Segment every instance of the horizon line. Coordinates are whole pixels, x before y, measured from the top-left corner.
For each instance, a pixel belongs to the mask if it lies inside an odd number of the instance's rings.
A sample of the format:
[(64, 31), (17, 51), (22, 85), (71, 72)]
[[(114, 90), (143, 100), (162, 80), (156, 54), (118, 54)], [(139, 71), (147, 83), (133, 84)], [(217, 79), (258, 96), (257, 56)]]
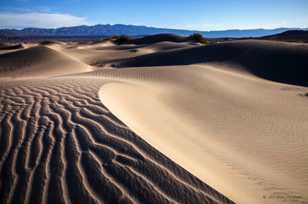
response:
[(87, 27), (104, 26), (108, 25), (112, 26), (119, 25), (129, 26), (144, 27), (158, 29), (178, 30), (188, 31), (197, 32), (213, 32), (228, 31), (237, 30), (235, 31), (254, 30), (269, 30), (288, 29), (293, 29), (304, 30), (308, 29), (308, 27), (284, 27), (264, 28), (259, 28), (261, 27), (253, 28), (237, 28), (208, 30), (189, 29), (181, 28), (177, 28), (163, 27), (146, 25), (128, 24), (117, 23), (113, 24), (107, 23), (97, 23), (99, 24), (86, 25), (88, 24), (83, 24), (71, 26), (63, 26), (50, 28), (44, 27), (34, 27), (14, 28), (1, 28), (0, 26), (0, 30), (17, 30), (21, 31), (25, 29), (58, 29), (65, 28), (80, 27), (84, 26)]

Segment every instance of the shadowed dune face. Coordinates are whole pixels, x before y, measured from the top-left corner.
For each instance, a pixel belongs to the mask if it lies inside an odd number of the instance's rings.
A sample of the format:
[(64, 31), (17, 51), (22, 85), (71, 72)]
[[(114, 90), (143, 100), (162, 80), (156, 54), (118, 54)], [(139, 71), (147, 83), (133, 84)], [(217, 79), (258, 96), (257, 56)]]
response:
[(146, 36), (138, 38), (134, 38), (132, 39), (126, 36), (116, 36), (112, 39), (111, 40), (117, 44), (136, 44), (138, 45), (151, 44), (163, 42), (183, 43), (184, 42), (191, 43), (195, 42), (196, 43), (208, 44), (209, 42), (208, 40), (204, 38), (201, 34), (196, 33), (189, 36), (183, 36), (165, 33), (163, 34), (159, 34)]
[(23, 45), (21, 44), (6, 44), (0, 43), (0, 50), (12, 50), (19, 49), (23, 48)]
[(288, 31), (274, 35), (262, 37), (261, 39), (265, 39), (276, 40), (292, 42), (303, 42), (308, 43), (308, 31), (302, 30), (290, 30)]
[(172, 42), (159, 42), (154, 44), (145, 46), (146, 48), (150, 48), (156, 51), (156, 52), (163, 51), (168, 51), (182, 49), (190, 48), (198, 46), (200, 44), (194, 43), (190, 43), (184, 42), (180, 43)]
[(55, 41), (45, 40), (46, 41), (42, 41), (38, 44), (45, 46), (58, 44), (60, 42)]
[(4, 43), (0, 43), (0, 55), (3, 54), (4, 54), (16, 51), (24, 48), (26, 46), (22, 44), (14, 44)]
[(200, 63), (219, 63), (228, 69), (228, 65), (235, 65), (240, 67), (244, 70), (257, 76), (270, 80), (287, 83), (305, 86), (308, 86), (308, 45), (292, 43), (281, 43), (266, 41), (248, 40), (246, 41), (237, 41), (199, 47), (160, 53), (156, 53), (140, 56), (120, 62), (115, 64), (115, 67), (136, 67), (155, 66), (178, 65), (186, 65)]
[(142, 38), (138, 38), (130, 41), (135, 44), (151, 44), (158, 43), (163, 41), (174, 42), (184, 42), (186, 39), (186, 37), (179, 36), (171, 34), (157, 34), (159, 35), (146, 36)]

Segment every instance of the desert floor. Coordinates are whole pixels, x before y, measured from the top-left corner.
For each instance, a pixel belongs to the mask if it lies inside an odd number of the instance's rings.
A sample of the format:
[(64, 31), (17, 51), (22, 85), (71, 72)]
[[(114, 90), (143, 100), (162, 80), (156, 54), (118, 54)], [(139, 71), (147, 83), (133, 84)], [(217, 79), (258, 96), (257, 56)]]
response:
[(59, 42), (44, 44), (26, 44), (15, 49), (0, 49), (0, 203), (234, 203), (252, 204), (267, 203), (308, 203), (308, 44), (253, 40), (242, 40), (203, 46), (199, 44), (166, 42), (136, 45), (116, 45), (111, 42), (79, 43), (75, 42)]

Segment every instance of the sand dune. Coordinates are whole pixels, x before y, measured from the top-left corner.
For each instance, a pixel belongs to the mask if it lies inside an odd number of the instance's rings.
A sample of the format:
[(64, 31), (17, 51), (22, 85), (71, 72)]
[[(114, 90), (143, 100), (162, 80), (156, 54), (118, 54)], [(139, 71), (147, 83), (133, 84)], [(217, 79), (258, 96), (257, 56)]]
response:
[(308, 89), (269, 82), (247, 75), (222, 70), (209, 66), (195, 66), (188, 67), (170, 67), (135, 69), (124, 69), (117, 72), (102, 73), (101, 76), (110, 76), (119, 80), (103, 86), (100, 95), (105, 104), (113, 113), (138, 134), (163, 153), (198, 177), (238, 203), (308, 203), (306, 186), (308, 185), (307, 144), (306, 133), (308, 129), (308, 111), (306, 107), (307, 99), (300, 94), (307, 93)]
[(198, 43), (184, 42), (175, 43), (177, 42), (160, 41), (162, 42), (159, 42), (151, 44), (130, 44), (116, 45), (111, 43), (103, 46), (91, 46), (93, 45), (87, 46), (78, 46), (78, 49), (84, 49), (86, 48), (100, 50), (123, 50), (142, 49), (152, 49), (155, 51), (161, 51), (179, 49), (192, 47), (198, 45)]
[(173, 34), (159, 34), (155, 35), (145, 36), (143, 37), (131, 40), (131, 43), (136, 44), (151, 44), (158, 43), (164, 41), (179, 43), (180, 42), (184, 42), (186, 41), (186, 37), (182, 36), (178, 36)]
[(11, 77), (40, 77), (53, 76), (74, 73), (78, 73), (82, 72), (91, 71), (91, 68), (85, 64), (81, 63), (66, 55), (44, 46), (37, 46), (4, 54), (0, 55), (0, 72), (2, 76)]
[(181, 43), (171, 42), (160, 42), (153, 44), (145, 46), (145, 47), (149, 49), (150, 48), (156, 51), (156, 52), (161, 51), (166, 51), (182, 49), (186, 48), (190, 48), (198, 46), (200, 44), (196, 43), (180, 42)]
[(25, 45), (17, 43), (16, 44), (6, 43), (0, 43), (0, 54), (3, 54), (13, 52), (17, 50), (19, 50), (25, 47)]
[(118, 46), (113, 46), (104, 48), (100, 47), (99, 48), (90, 46), (88, 47), (79, 47), (76, 49), (65, 49), (64, 52), (68, 53), (72, 56), (79, 59), (84, 63), (95, 67), (106, 67), (110, 64), (115, 62), (133, 57), (150, 53), (153, 53), (153, 51), (144, 49), (142, 51), (138, 50), (137, 51), (135, 47), (129, 48), (125, 47), (124, 49), (119, 49), (115, 48)]
[[(107, 42), (81, 43), (45, 43), (0, 54), (0, 203), (234, 203), (308, 203), (308, 175), (307, 154), (308, 144), (305, 135), (308, 130), (307, 87), (306, 89), (307, 45), (299, 44), (258, 41), (235, 41), (216, 45), (204, 46), (189, 43), (159, 42), (152, 44), (117, 45)], [(111, 68), (112, 63), (122, 69)], [(295, 86), (290, 84), (300, 84), (305, 86)], [(275, 83), (281, 81), (289, 84)]]
[(23, 45), (21, 44), (12, 44), (0, 43), (0, 50), (12, 50), (19, 49), (23, 48)]
[(102, 49), (108, 47), (115, 47), (115, 44), (113, 42), (109, 41), (102, 41), (104, 42), (99, 41), (98, 42), (88, 43), (77, 43), (75, 47), (75, 48), (80, 49), (88, 49), (86, 48), (95, 49)]
[(96, 45), (76, 46), (71, 49), (65, 49), (64, 52), (68, 53), (73, 56), (79, 59), (85, 63), (97, 67), (106, 67), (112, 64), (130, 59), (137, 56), (142, 56), (148, 54), (162, 51), (183, 49), (184, 48), (195, 47), (199, 44), (183, 43), (165, 42), (161, 42), (153, 44), (145, 45), (121, 45), (117, 46), (113, 44), (109, 44), (108, 42), (104, 42), (104, 46)]
[[(76, 72), (84, 71), (85, 64), (77, 61), (76, 57), (65, 52), (66, 48), (59, 44), (49, 44), (50, 48), (40, 46), (2, 55), (0, 63), (2, 68), (0, 84), (1, 99), (0, 158), (0, 203), (191, 203), (232, 203), (231, 201), (176, 164), (149, 145), (110, 113), (101, 102), (98, 97), (99, 89), (106, 81), (91, 74), (78, 76), (54, 77), (60, 73), (66, 75)], [(17, 80), (7, 80), (7, 76), (15, 76)], [(24, 78), (24, 76), (38, 76), (39, 78)]]
[(122, 61), (116, 64), (117, 67), (136, 67), (155, 66), (178, 65), (186, 65), (200, 63), (220, 63), (224, 65), (226, 64), (234, 66), (237, 66), (243, 70), (263, 78), (280, 82), (289, 83), (300, 85), (308, 86), (308, 82), (307, 78), (308, 72), (308, 45), (300, 43), (279, 43), (270, 41), (252, 40), (241, 40), (206, 46), (202, 46), (191, 48), (160, 53), (161, 52), (140, 56)]
[(109, 112), (99, 100), (97, 93), (104, 81), (96, 78), (68, 78), (42, 80), (22, 81), (17, 82), (1, 81), (1, 159), (0, 166), (1, 172), (0, 203), (46, 203), (138, 203), (231, 203), (227, 199), (161, 154), (146, 143)]

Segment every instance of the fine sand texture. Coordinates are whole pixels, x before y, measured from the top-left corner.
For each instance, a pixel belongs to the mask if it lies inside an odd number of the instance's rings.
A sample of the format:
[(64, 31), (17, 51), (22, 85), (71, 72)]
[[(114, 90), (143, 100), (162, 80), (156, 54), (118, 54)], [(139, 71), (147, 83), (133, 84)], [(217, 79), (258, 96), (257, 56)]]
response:
[(0, 54), (0, 203), (219, 203), (268, 204), (308, 203), (308, 105), (308, 46), (300, 43), (287, 43), (257, 40), (244, 40), (204, 46), (185, 42), (158, 42), (155, 37), (155, 41), (125, 45), (116, 45), (108, 41), (89, 43), (62, 43), (58, 42), (27, 45)]

